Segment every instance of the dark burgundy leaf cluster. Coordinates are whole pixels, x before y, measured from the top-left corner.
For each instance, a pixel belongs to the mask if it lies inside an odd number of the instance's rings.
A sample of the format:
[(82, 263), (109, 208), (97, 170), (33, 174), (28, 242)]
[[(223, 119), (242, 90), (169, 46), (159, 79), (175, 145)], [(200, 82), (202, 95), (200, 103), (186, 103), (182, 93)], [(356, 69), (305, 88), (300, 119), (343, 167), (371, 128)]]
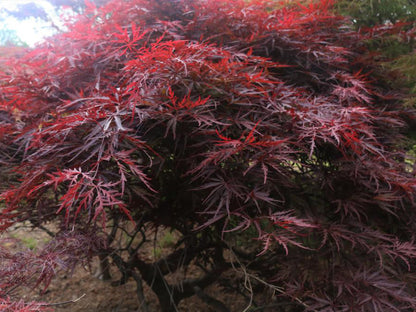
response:
[[(53, 251), (72, 257), (81, 253), (110, 258), (123, 274), (122, 282), (132, 276), (140, 286), (142, 278), (158, 296), (162, 311), (173, 311), (179, 302), (220, 279), (222, 273), (232, 268), (242, 271), (261, 288), (267, 285), (276, 291), (276, 299), (294, 306), (293, 311), (413, 311), (416, 307), (414, 284), (415, 272), (415, 175), (402, 144), (406, 128), (415, 113), (402, 107), (399, 94), (388, 89), (373, 56), (366, 52), (365, 40), (400, 31), (400, 27), (375, 28), (364, 32), (352, 31), (347, 20), (331, 13), (331, 1), (321, 1), (305, 6), (262, 1), (129, 0), (111, 2), (98, 9), (88, 2), (85, 13), (68, 23), (68, 32), (56, 36), (19, 59), (8, 59), (8, 69), (1, 74), (1, 113), (0, 117), (1, 171), (10, 180), (1, 196), (5, 205), (0, 214), (0, 229), (5, 230), (16, 222), (29, 221), (36, 227), (51, 222), (59, 223), (59, 235), (80, 235), (82, 248), (59, 243)], [(181, 236), (172, 254), (152, 263), (141, 257), (140, 248), (148, 239), (149, 232), (161, 228), (175, 230)], [(175, 285), (168, 284), (164, 276), (196, 262), (202, 262), (207, 275)], [(89, 243), (84, 241), (92, 230), (96, 230)], [(120, 231), (128, 241), (120, 244)]]
[(22, 300), (21, 300), (17, 302), (13, 301), (9, 298), (1, 298), (0, 301), (0, 305), (1, 311), (10, 312), (36, 312), (47, 311), (51, 311), (51, 309), (50, 309), (44, 305), (37, 303), (26, 303)]
[(17, 311), (21, 312), (38, 311), (49, 311), (50, 307), (46, 304), (42, 303), (26, 303), (22, 300), (15, 301), (11, 299), (16, 297), (16, 291), (18, 287), (35, 288), (39, 286), (43, 292), (45, 291), (58, 270), (72, 271), (77, 264), (81, 264), (88, 265), (92, 256), (98, 252), (103, 247), (104, 243), (101, 239), (97, 238), (92, 229), (91, 232), (82, 234), (73, 232), (59, 235), (49, 244), (44, 248), (37, 251), (27, 250), (23, 250), (17, 253), (9, 251), (8, 245), (13, 245), (13, 241), (3, 240), (3, 244), (0, 247), (0, 305), (1, 311)]

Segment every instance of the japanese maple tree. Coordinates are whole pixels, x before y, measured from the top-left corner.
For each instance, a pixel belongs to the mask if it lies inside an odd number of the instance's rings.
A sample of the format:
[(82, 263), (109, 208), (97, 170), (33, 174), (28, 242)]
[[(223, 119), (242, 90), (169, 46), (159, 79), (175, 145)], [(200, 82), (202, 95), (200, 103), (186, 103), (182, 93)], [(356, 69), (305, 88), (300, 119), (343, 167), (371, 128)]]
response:
[[(161, 311), (176, 311), (180, 300), (196, 295), (220, 311), (229, 311), (222, 301), (208, 296), (203, 290), (213, 283), (249, 298), (248, 305), (259, 305), (255, 297), (269, 287), (274, 291), (267, 304), (290, 311), (415, 311), (415, 172), (406, 150), (405, 134), (413, 128), (415, 113), (402, 105), (400, 90), (391, 90), (375, 54), (367, 53), (366, 41), (394, 33), (399, 39), (412, 40), (415, 31), (401, 29), (401, 24), (354, 31), (347, 19), (332, 13), (330, 0), (307, 4), (286, 4), (269, 1), (177, 0), (115, 0), (99, 8), (88, 2), (85, 12), (67, 24), (68, 32), (57, 35), (18, 59), (7, 59), (8, 67), (1, 72), (0, 172), (3, 177), (0, 231), (6, 231), (22, 221), (46, 230), (53, 239), (42, 251), (18, 254), (0, 247), (0, 305), (8, 305), (10, 311), (41, 309), (48, 305), (24, 304), (14, 294), (16, 286), (47, 286), (58, 269), (70, 270), (98, 255), (103, 263), (116, 267), (122, 273), (121, 284), (131, 278), (136, 280), (141, 310), (148, 310), (141, 286), (144, 280), (158, 297)], [(159, 230), (173, 231), (177, 240), (170, 253), (150, 262), (142, 250)], [(200, 267), (200, 275), (187, 273), (190, 266)]]

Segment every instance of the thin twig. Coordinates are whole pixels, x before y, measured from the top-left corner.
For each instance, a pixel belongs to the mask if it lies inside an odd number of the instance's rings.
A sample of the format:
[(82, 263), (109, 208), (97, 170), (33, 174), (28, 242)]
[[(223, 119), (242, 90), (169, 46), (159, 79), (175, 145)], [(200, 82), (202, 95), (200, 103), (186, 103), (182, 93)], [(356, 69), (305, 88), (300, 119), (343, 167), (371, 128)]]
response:
[[(274, 291), (281, 294), (285, 294), (284, 288), (269, 283), (264, 280), (253, 274), (248, 273), (248, 272), (245, 266), (240, 261), (235, 253), (230, 246), (226, 243), (228, 247), (231, 254), (237, 263), (243, 274), (245, 279), (245, 283), (244, 284), (246, 288), (250, 293), (251, 295), (251, 299), (248, 306), (247, 306), (243, 312), (246, 312), (250, 310), (253, 297), (254, 293), (253, 292), (251, 283), (251, 279), (255, 280), (260, 283), (268, 287)], [(309, 309), (309, 305), (307, 304), (299, 298), (297, 297), (292, 298), (300, 304)], [(231, 261), (231, 264), (234, 270), (239, 271), (235, 265), (233, 261)], [(317, 312), (315, 309), (313, 311)]]
[(86, 296), (85, 292), (84, 294), (79, 297), (75, 299), (62, 302), (54, 303), (41, 304), (41, 306), (57, 306), (73, 303), (75, 303), (82, 299), (82, 298)]

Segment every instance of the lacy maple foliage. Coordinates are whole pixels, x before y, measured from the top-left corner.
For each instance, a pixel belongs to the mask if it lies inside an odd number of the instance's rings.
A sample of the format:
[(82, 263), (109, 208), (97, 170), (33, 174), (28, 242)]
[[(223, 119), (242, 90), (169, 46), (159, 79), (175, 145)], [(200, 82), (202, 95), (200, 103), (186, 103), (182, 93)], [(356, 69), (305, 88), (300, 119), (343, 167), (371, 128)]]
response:
[[(331, 0), (307, 5), (285, 5), (267, 1), (177, 0), (112, 1), (99, 9), (89, 2), (85, 12), (67, 25), (69, 31), (56, 36), (17, 59), (8, 59), (8, 69), (1, 73), (0, 114), (1, 173), (9, 181), (3, 183), (0, 230), (4, 231), (18, 222), (27, 221), (37, 228), (53, 222), (59, 226), (52, 242), (37, 254), (16, 257), (5, 249), (0, 249), (0, 298), (7, 303), (16, 285), (33, 283), (47, 286), (57, 267), (72, 268), (79, 261), (89, 261), (94, 254), (109, 259), (124, 274), (121, 283), (134, 277), (140, 290), (142, 280), (157, 294), (162, 311), (175, 311), (180, 300), (195, 295), (215, 281), (228, 290), (235, 289), (222, 273), (232, 269), (245, 273), (234, 277), (240, 288), (248, 279), (255, 287), (239, 290), (253, 296), (270, 286), (275, 292), (269, 303), (277, 301), (296, 311), (412, 311), (416, 309), (415, 288), (415, 175), (404, 147), (404, 135), (414, 119), (414, 112), (401, 106), (400, 94), (389, 89), (374, 55), (367, 53), (365, 40), (393, 33), (406, 39), (414, 33), (401, 31), (400, 25), (384, 26), (358, 32), (352, 30), (346, 19), (331, 13)], [(160, 228), (174, 230), (179, 237), (172, 253), (152, 263), (140, 251), (152, 232)], [(197, 278), (184, 276), (178, 284), (168, 283), (165, 278), (168, 274), (198, 262), (205, 273)], [(21, 268), (10, 275), (10, 263)]]

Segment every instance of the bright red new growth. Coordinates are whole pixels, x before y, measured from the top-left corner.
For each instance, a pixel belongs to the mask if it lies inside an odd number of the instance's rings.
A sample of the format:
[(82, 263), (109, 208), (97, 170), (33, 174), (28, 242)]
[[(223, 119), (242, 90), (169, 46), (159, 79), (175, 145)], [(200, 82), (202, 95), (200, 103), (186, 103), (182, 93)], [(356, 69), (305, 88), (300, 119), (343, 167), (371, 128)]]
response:
[[(264, 281), (277, 292), (278, 300), (303, 311), (414, 311), (416, 307), (414, 286), (416, 247), (414, 243), (415, 223), (415, 176), (404, 160), (403, 135), (415, 112), (404, 109), (399, 99), (382, 81), (379, 66), (366, 53), (365, 40), (401, 30), (394, 26), (359, 33), (349, 28), (348, 20), (330, 13), (331, 1), (317, 1), (307, 6), (279, 4), (267, 1), (179, 0), (116, 0), (98, 9), (90, 2), (85, 12), (68, 25), (69, 32), (57, 35), (22, 57), (8, 60), (8, 69), (0, 74), (0, 115), (1, 173), (9, 178), (10, 185), (3, 185), (0, 231), (4, 231), (17, 222), (28, 221), (37, 227), (54, 220), (59, 229), (54, 248), (45, 247), (51, 261), (45, 264), (41, 254), (19, 259), (1, 248), (0, 259), (10, 263), (24, 263), (34, 270), (42, 265), (50, 271), (29, 273), (36, 282), (47, 284), (63, 258), (72, 265), (77, 258), (88, 259), (93, 255), (110, 256), (125, 278), (143, 279), (158, 296), (162, 311), (173, 311), (180, 301), (218, 280), (227, 287), (221, 274), (233, 267), (257, 277), (257, 292), (265, 287)], [(151, 263), (139, 253), (149, 229), (165, 228), (176, 231), (180, 237), (174, 251), (164, 259)], [(0, 307), (10, 305), (11, 311), (36, 311), (39, 306), (9, 301), (14, 284), (30, 284), (23, 274), (9, 281), (4, 265), (0, 261)], [(206, 275), (191, 282), (186, 278), (177, 285), (167, 283), (164, 276), (194, 262), (203, 263)], [(116, 237), (129, 237), (124, 246), (116, 245)]]

